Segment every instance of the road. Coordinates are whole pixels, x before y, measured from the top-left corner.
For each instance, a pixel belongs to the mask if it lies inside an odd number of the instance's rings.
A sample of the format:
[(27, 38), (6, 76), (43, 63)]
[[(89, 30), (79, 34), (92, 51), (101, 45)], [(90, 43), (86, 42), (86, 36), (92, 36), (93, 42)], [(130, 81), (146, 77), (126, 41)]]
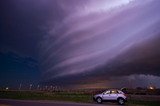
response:
[(94, 104), (80, 103), (65, 102), (48, 101), (39, 101), (25, 100), (18, 100), (4, 99), (0, 99), (0, 106), (117, 106), (119, 105), (111, 104), (105, 104), (107, 103), (103, 104)]

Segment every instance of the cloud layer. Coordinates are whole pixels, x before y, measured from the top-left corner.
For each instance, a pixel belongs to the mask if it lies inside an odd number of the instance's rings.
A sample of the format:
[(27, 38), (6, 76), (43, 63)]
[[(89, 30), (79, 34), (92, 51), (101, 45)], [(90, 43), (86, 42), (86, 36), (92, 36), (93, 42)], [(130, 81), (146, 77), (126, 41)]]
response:
[[(62, 14), (65, 14), (61, 21), (55, 21), (58, 23), (54, 24), (49, 24), (50, 28), (47, 35), (46, 35), (41, 43), (41, 51), (42, 71), (44, 78), (48, 81), (59, 80), (67, 79), (63, 82), (70, 83), (75, 82), (75, 83), (89, 79), (107, 80), (107, 77), (114, 77), (118, 75), (122, 76), (136, 74), (147, 74), (159, 76), (160, 75), (158, 71), (159, 69), (160, 52), (158, 48), (159, 43), (160, 39), (160, 30), (160, 15), (158, 11), (160, 2), (156, 0), (148, 0), (144, 1), (134, 0), (111, 1), (107, 0), (97, 1), (92, 1), (88, 0), (74, 3), (72, 4), (72, 0), (68, 3), (64, 2), (59, 2), (57, 3), (63, 11)], [(78, 78), (73, 81), (70, 81), (75, 78)]]

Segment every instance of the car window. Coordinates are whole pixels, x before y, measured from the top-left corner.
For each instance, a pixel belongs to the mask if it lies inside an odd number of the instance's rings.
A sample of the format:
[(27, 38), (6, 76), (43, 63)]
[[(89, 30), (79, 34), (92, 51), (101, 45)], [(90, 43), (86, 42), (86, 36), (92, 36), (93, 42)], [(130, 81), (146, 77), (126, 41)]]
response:
[(111, 94), (117, 94), (118, 93), (117, 90), (111, 90)]
[(105, 91), (104, 94), (110, 94), (110, 93), (109, 89), (108, 91)]

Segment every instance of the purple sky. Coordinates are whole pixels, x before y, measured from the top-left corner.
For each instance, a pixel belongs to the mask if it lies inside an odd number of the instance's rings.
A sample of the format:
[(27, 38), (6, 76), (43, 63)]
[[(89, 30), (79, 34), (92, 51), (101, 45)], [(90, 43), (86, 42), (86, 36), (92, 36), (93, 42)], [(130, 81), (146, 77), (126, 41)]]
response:
[[(11, 50), (15, 52), (15, 51), (21, 54), (30, 56), (34, 58), (38, 61), (39, 70), (42, 76), (41, 81), (49, 84), (64, 85), (75, 87), (119, 87), (128, 86), (126, 87), (135, 86), (147, 86), (151, 84), (160, 87), (159, 80), (160, 82), (160, 48), (159, 50), (160, 42), (160, 14), (158, 10), (160, 10), (160, 0), (85, 0), (20, 0), (14, 0), (6, 4), (14, 9), (13, 16), (11, 10), (6, 10), (4, 11), (10, 15), (6, 15), (5, 19), (7, 19), (4, 24), (8, 32), (13, 32), (15, 35), (6, 34), (2, 34), (1, 51)], [(11, 29), (7, 25), (9, 22), (13, 25)], [(11, 21), (15, 18), (18, 22)], [(20, 44), (16, 42), (20, 40)], [(15, 14), (18, 14), (16, 18)]]
[[(114, 62), (112, 64), (114, 65), (113, 69), (108, 69), (105, 67), (110, 67), (111, 61), (118, 61), (115, 59), (125, 59), (124, 64), (124, 68), (128, 65), (130, 61), (134, 63), (137, 58), (141, 61), (143, 61), (143, 55), (144, 57), (144, 62), (147, 57), (154, 55), (154, 52), (160, 52), (155, 44), (152, 48), (146, 47), (153, 43), (152, 40), (159, 39), (160, 15), (158, 11), (160, 2), (156, 0), (146, 0), (145, 2), (141, 0), (120, 0), (122, 1), (114, 0), (113, 1), (107, 0), (87, 0), (74, 3), (72, 5), (72, 1), (65, 2), (61, 1), (57, 3), (64, 12), (69, 14), (64, 16), (62, 20), (58, 21), (54, 21), (54, 18), (48, 22), (50, 27), (49, 28), (48, 33), (45, 37), (44, 35), (44, 39), (41, 43), (42, 48), (40, 53), (42, 57), (41, 57), (43, 68), (44, 77), (48, 80), (60, 79), (64, 77), (68, 77), (65, 79), (70, 79), (70, 77), (80, 76), (75, 83), (83, 81), (90, 80), (86, 83), (93, 83), (91, 79), (97, 79), (96, 84), (100, 82), (104, 86), (109, 84), (106, 83), (110, 83), (110, 85), (115, 85), (111, 83), (106, 81), (111, 78), (113, 79), (117, 77), (128, 80), (131, 77), (137, 76), (140, 80), (145, 78), (147, 82), (145, 86), (148, 84), (153, 83), (150, 75), (154, 74), (156, 79), (159, 81), (159, 77), (156, 77), (153, 67), (153, 73), (151, 68), (149, 71), (141, 68), (145, 66), (140, 66), (135, 70), (130, 70), (132, 66), (127, 67), (128, 71), (124, 74), (123, 70), (118, 70), (119, 64), (115, 65)], [(92, 73), (103, 73), (99, 75), (102, 78), (96, 78), (96, 74), (92, 76)], [(128, 56), (126, 56), (132, 54), (132, 50), (136, 50), (135, 54)], [(150, 52), (149, 54), (141, 54), (144, 52)], [(153, 53), (151, 52), (149, 51), (153, 49), (155, 49)], [(118, 71), (119, 75), (116, 75), (116, 71)], [(115, 79), (114, 83), (119, 83)], [(154, 81), (158, 87), (160, 85)], [(85, 76), (86, 79), (81, 77)]]

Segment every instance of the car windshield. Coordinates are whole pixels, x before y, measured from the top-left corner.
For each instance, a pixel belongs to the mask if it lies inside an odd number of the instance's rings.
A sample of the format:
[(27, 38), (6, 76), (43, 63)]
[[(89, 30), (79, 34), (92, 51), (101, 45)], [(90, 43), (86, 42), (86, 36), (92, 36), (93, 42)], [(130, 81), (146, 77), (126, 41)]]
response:
[(118, 90), (118, 93), (123, 94), (125, 94), (123, 92)]

